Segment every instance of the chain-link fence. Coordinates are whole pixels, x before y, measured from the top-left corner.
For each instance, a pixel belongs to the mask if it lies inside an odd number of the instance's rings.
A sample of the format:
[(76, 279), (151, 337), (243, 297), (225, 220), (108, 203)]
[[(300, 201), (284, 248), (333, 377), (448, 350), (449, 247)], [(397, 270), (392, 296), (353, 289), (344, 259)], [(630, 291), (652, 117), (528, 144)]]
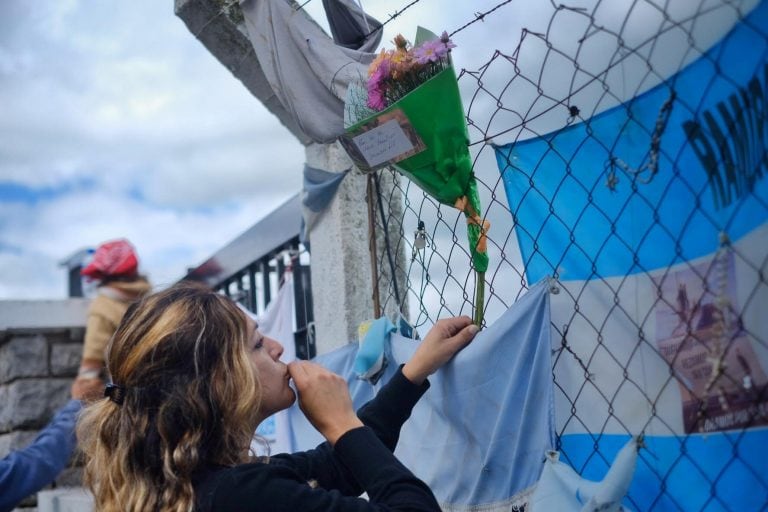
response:
[[(627, 436), (645, 435), (637, 472), (649, 496), (630, 489), (628, 503), (637, 510), (761, 510), (768, 507), (768, 451), (762, 441), (767, 417), (768, 326), (767, 321), (768, 214), (766, 96), (768, 84), (768, 27), (765, 2), (636, 0), (620, 2), (501, 2), (478, 13), (475, 5), (449, 7), (466, 13), (464, 22), (452, 28), (457, 57), (465, 50), (459, 76), (484, 216), (492, 222), (487, 241), (491, 265), (486, 274), (486, 324), (494, 321), (537, 281), (548, 278), (551, 290), (556, 427), (561, 458), (585, 477), (601, 478)], [(405, 200), (404, 211), (397, 194), (386, 196), (377, 186), (376, 230), (395, 223), (403, 236), (378, 255), (378, 268), (392, 275), (396, 251), (406, 252), (407, 289), (381, 289), (382, 302), (408, 303), (410, 320), (423, 332), (441, 315), (472, 314), (474, 285), (463, 215), (423, 194), (416, 186), (384, 169), (374, 179), (394, 179)], [(389, 20), (416, 9), (414, 2), (403, 5)]]

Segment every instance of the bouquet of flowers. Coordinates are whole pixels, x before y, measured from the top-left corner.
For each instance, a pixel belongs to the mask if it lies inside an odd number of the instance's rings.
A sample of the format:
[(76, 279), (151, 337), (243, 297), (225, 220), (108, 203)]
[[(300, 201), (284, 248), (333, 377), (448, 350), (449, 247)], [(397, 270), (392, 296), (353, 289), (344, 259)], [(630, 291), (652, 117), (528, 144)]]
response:
[(414, 48), (409, 48), (409, 42), (400, 34), (394, 39), (395, 49), (386, 51), (382, 49), (380, 53), (371, 64), (368, 71), (367, 90), (368, 95), (367, 106), (371, 109), (378, 112), (391, 105), (428, 80), (451, 66), (449, 58), (449, 51), (456, 46), (450, 40), (445, 31), (440, 39), (429, 40)]
[(385, 165), (392, 165), (426, 192), (442, 203), (458, 208), (467, 218), (470, 251), (476, 274), (475, 323), (482, 324), (484, 299), (484, 274), (488, 266), (486, 235), (490, 223), (480, 217), (481, 208), (468, 147), (467, 127), (457, 81), (449, 53), (455, 46), (445, 31), (440, 37), (419, 27), (414, 47), (400, 34), (394, 40), (395, 49), (382, 51), (370, 65), (364, 87), (350, 87), (345, 106), (347, 133), (342, 142), (352, 158), (362, 170), (372, 170)]

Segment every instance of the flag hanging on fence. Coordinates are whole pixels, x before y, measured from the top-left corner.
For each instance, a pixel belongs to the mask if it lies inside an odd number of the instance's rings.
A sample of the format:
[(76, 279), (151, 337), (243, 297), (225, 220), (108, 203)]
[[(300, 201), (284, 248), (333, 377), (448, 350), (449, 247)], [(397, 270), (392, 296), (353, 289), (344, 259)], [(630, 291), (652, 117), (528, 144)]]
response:
[(768, 319), (765, 313), (768, 234), (768, 104), (768, 2), (763, 1), (716, 45), (679, 72), (643, 94), (579, 124), (537, 138), (495, 148), (529, 282), (555, 275), (559, 280), (560, 293), (552, 299), (553, 336), (556, 421), (562, 459), (587, 478), (599, 478), (629, 436), (644, 433), (647, 449), (640, 452), (637, 473), (629, 494), (630, 504), (642, 510), (756, 510), (764, 506), (766, 497), (749, 489), (765, 489), (768, 484)]
[[(270, 303), (262, 314), (255, 317), (261, 333), (266, 336), (281, 342), (284, 350), (280, 358), (284, 363), (290, 363), (296, 359), (296, 354), (293, 329), (294, 309), (294, 301), (293, 274), (290, 270), (284, 273), (284, 282), (280, 287), (276, 296)], [(254, 440), (252, 447), (256, 453), (260, 447), (258, 442), (265, 439), (269, 444), (269, 450), (270, 454), (292, 452), (293, 450), (291, 425), (288, 411), (280, 411), (263, 421), (256, 432), (261, 439)]]
[[(551, 373), (549, 297), (546, 282), (532, 288), (497, 320), (483, 331), (447, 365), (430, 378), (431, 387), (417, 405), (402, 430), (395, 455), (430, 486), (444, 511), (457, 512), (481, 511), (488, 512), (510, 511), (514, 504), (522, 503), (520, 495), (537, 481), (543, 467), (545, 452), (554, 446)], [(358, 378), (353, 366), (358, 346), (354, 343), (318, 357), (314, 361), (347, 378), (354, 404), (357, 409), (373, 397), (380, 386), (392, 376), (399, 365), (406, 362), (420, 342), (392, 333), (384, 350), (388, 362), (381, 380), (375, 385)], [(295, 406), (290, 409), (296, 450), (312, 449), (323, 440)]]

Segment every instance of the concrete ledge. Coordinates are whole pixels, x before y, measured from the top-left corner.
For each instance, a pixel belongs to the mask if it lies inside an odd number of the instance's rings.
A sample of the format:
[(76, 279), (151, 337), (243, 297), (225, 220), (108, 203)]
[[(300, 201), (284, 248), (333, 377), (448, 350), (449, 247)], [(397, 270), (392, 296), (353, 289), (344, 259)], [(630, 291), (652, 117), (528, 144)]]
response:
[(44, 330), (60, 330), (85, 327), (87, 310), (91, 300), (80, 298), (61, 300), (10, 300), (0, 301), (0, 333), (4, 331), (23, 332), (40, 332)]
[(85, 488), (72, 487), (74, 488), (63, 488), (52, 490), (42, 491), (37, 494), (38, 512), (94, 512), (94, 504), (92, 495)]

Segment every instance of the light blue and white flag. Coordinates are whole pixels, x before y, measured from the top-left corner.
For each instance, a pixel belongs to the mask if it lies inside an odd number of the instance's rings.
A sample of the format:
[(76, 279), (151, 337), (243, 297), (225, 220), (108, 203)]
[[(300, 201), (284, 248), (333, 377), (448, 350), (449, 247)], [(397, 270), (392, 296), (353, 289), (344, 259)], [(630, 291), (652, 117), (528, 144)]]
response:
[[(431, 387), (417, 405), (403, 428), (395, 455), (430, 486), (444, 510), (455, 512), (483, 511), (487, 512), (508, 511), (525, 500), (525, 494), (540, 477), (546, 450), (554, 448), (550, 337), (549, 293), (545, 282), (533, 287), (495, 322), (482, 332), (448, 364), (430, 378)], [(347, 378), (355, 406), (359, 407), (372, 398), (379, 387), (393, 375), (399, 365), (408, 361), (420, 342), (391, 333), (385, 349), (387, 364), (382, 379), (375, 385), (358, 378), (353, 366), (359, 345), (355, 343), (316, 358), (316, 362)], [(312, 448), (323, 440), (295, 406), (291, 410), (295, 447), (300, 450)]]
[(557, 276), (560, 293), (552, 298), (555, 404), (561, 459), (586, 478), (598, 481), (629, 437), (643, 433), (647, 449), (641, 450), (627, 503), (641, 510), (759, 510), (765, 506), (768, 489), (768, 288), (765, 277), (768, 270), (768, 2), (763, 1), (720, 42), (664, 83), (625, 103), (585, 121), (535, 139), (495, 148), (529, 281)]

